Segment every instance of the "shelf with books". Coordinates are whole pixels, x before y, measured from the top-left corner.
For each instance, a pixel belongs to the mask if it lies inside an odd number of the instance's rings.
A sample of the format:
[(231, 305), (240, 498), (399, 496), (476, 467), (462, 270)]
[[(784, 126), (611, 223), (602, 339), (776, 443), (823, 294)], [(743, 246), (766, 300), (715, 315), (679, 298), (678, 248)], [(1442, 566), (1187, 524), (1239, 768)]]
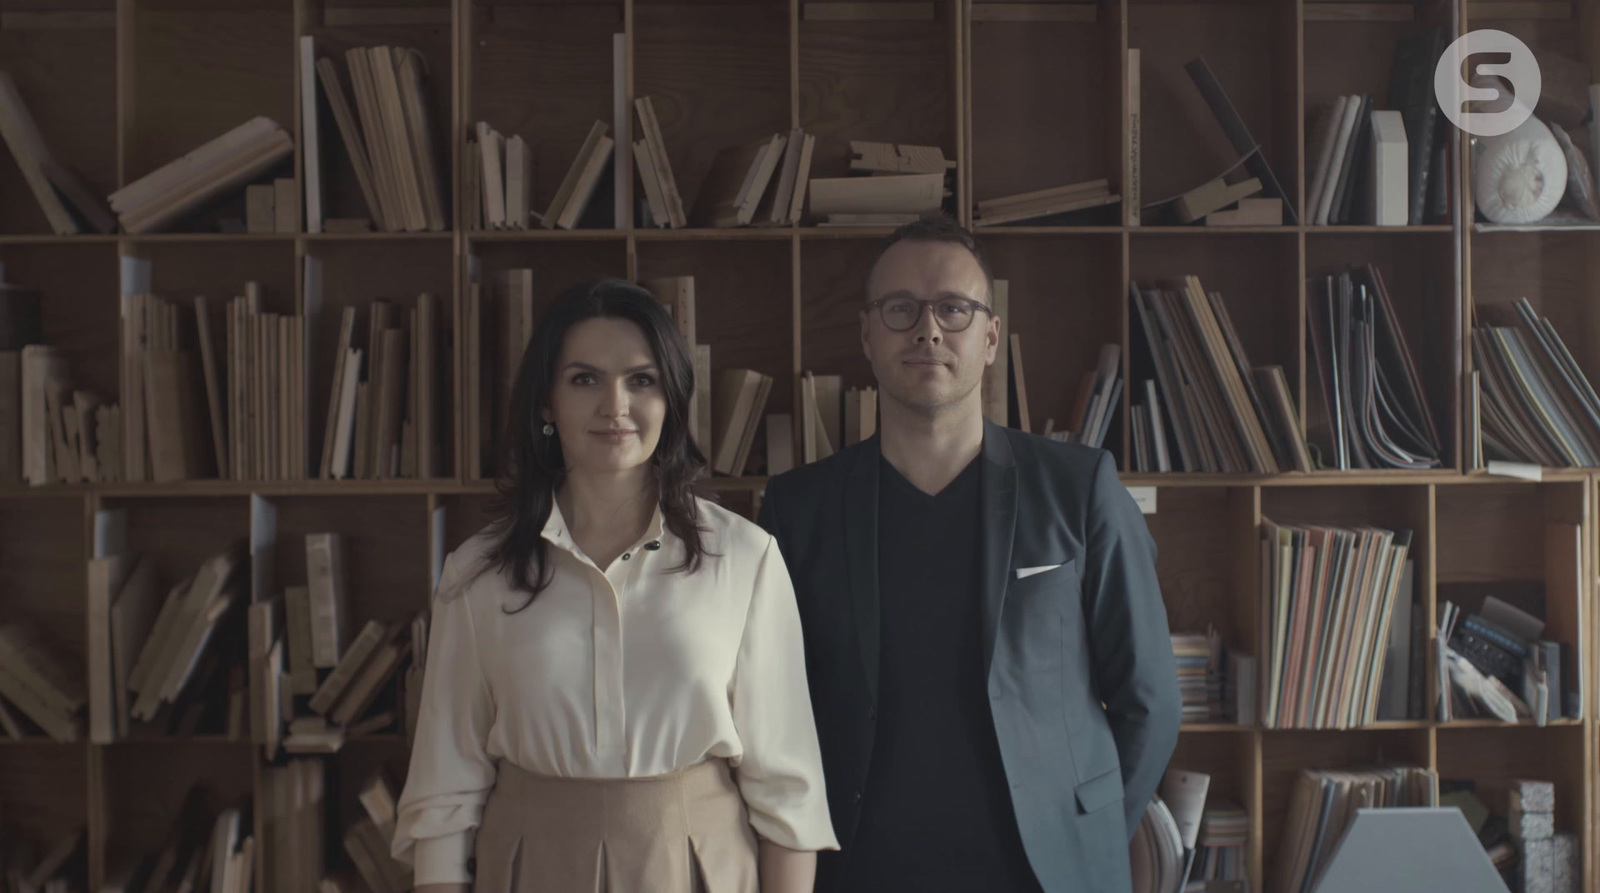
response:
[[(937, 148), (947, 163), (961, 164), (964, 152), (962, 86), (957, 73), (965, 42), (962, 35), (961, 4), (948, 0), (897, 5), (915, 11), (910, 20), (894, 17), (894, 3), (876, 8), (885, 12), (877, 16), (868, 4), (853, 4), (864, 12), (858, 17), (833, 17), (825, 10), (830, 4), (798, 2), (796, 81), (798, 126), (816, 139), (811, 169), (811, 202), (815, 201), (817, 181), (845, 177), (851, 172), (852, 141), (863, 140)], [(944, 199), (944, 206), (952, 216), (963, 217), (964, 185), (959, 167), (946, 182), (952, 194)], [(807, 221), (815, 222), (816, 211), (808, 204)]]
[[(1301, 167), (1299, 132), (1299, 57), (1298, 10), (1294, 4), (1235, 2), (1175, 5), (1147, 0), (1131, 0), (1127, 5), (1127, 46), (1140, 50), (1140, 204), (1145, 207), (1189, 192), (1235, 168), (1243, 152), (1232, 144), (1187, 68), (1197, 59), (1205, 62), (1270, 169), (1290, 207), (1283, 208), (1282, 222), (1293, 225)], [(1263, 177), (1261, 197), (1273, 195)], [(1160, 221), (1146, 210), (1144, 223)], [(1241, 178), (1250, 175), (1241, 168), (1230, 176)]]
[[(370, 208), (342, 126), (330, 103), (325, 75), (332, 71), (365, 145), (375, 198), (384, 203), (384, 173), (371, 170), (370, 162), (386, 141), (373, 141), (373, 129), (364, 123), (361, 96), (352, 77), (352, 50), (364, 57), (362, 79), (371, 78), (380, 97), (388, 82), (376, 76), (373, 51), (387, 48), (395, 62), (393, 81), (407, 116), (404, 126), (412, 133), (425, 133), (427, 150), (415, 162), (410, 158), (386, 169), (404, 175), (392, 178), (391, 198), (414, 187), (422, 201), (422, 217), (409, 226), (388, 228), (425, 232), (449, 231), (454, 217), (451, 171), (453, 167), (456, 34), (451, 26), (452, 4), (446, 0), (427, 0), (405, 4), (405, 16), (386, 16), (364, 4), (325, 0), (297, 0), (301, 42), (292, 56), (299, 72), (295, 83), (303, 98), (308, 92), (317, 102), (316, 178), (321, 182), (321, 219), (367, 218), (376, 232), (386, 230), (378, 224), (383, 212)], [(311, 162), (303, 157), (299, 173), (303, 205), (306, 185), (313, 175)], [(307, 36), (317, 60), (313, 67), (302, 61)], [(297, 120), (297, 134), (302, 141), (307, 136), (305, 122)], [(430, 209), (434, 193), (439, 198), (438, 220)], [(413, 97), (409, 88), (412, 73), (420, 90)], [(402, 60), (418, 63), (415, 70), (400, 66)], [(303, 100), (295, 101), (296, 112), (303, 111)], [(420, 110), (420, 124), (410, 116)], [(316, 68), (308, 83), (308, 68)], [(431, 184), (419, 177), (431, 174)]]
[(1258, 651), (1258, 613), (1252, 605), (1259, 585), (1259, 560), (1254, 546), (1258, 491), (1251, 487), (1210, 488), (1172, 489), (1161, 494), (1155, 511), (1144, 516), (1157, 548), (1157, 570), (1169, 627), (1174, 634), (1204, 634), (1214, 629), (1224, 649), (1250, 656)]
[[(1136, 449), (1123, 450), (1124, 469), (1270, 473), (1309, 465), (1303, 456), (1297, 463), (1288, 432), (1293, 408), (1305, 405), (1299, 392), (1303, 366), (1299, 285), (1301, 262), (1299, 237), (1292, 233), (1260, 234), (1232, 244), (1257, 261), (1241, 265), (1217, 250), (1214, 239), (1142, 238), (1135, 232), (1129, 241), (1129, 292), (1122, 302), (1127, 308), (1129, 379), (1125, 407), (1151, 416), (1146, 381), (1156, 381), (1163, 429), (1173, 433), (1165, 467), (1159, 454), (1141, 463)], [(1180, 368), (1202, 380), (1233, 424), (1219, 424), (1205, 404), (1188, 397), (1173, 403)], [(1258, 409), (1247, 391), (1262, 393), (1266, 406)], [(1129, 430), (1138, 434), (1130, 416)]]
[[(1248, 821), (1260, 813), (1260, 781), (1256, 770), (1260, 749), (1257, 737), (1248, 729), (1230, 729), (1220, 726), (1215, 733), (1187, 734), (1192, 728), (1185, 726), (1169, 764), (1169, 771), (1198, 772), (1210, 776), (1205, 798), (1208, 807), (1219, 808), (1227, 805), (1245, 809)], [(1257, 847), (1253, 837), (1246, 835), (1246, 873), (1253, 864)]]
[[(102, 244), (0, 245), (0, 261), (4, 274), (0, 281), (34, 292), (40, 332), (30, 336), (27, 325), (13, 331), (13, 336), (37, 337), (64, 359), (69, 380), (75, 388), (90, 391), (106, 401), (116, 401), (118, 379), (116, 309), (110, 298), (117, 291), (117, 256), (114, 247)], [(0, 350), (20, 350), (21, 344), (0, 343)]]
[[(470, 18), (471, 68), (466, 84), (465, 124), (470, 147), (482, 153), (476, 126), (483, 121), (508, 140), (519, 138), (529, 161), (524, 169), (512, 171), (508, 152), (505, 171), (517, 178), (532, 174), (526, 186), (528, 210), (546, 218), (594, 123), (602, 122), (617, 151), (632, 153), (631, 128), (619, 138), (616, 122), (617, 73), (613, 36), (624, 34), (624, 3), (576, 5), (531, 4), (513, 5), (473, 2), (466, 4)], [(628, 220), (615, 221), (614, 176), (609, 165), (594, 191), (579, 227), (625, 228)], [(628, 126), (638, 119), (623, 102)], [(536, 219), (529, 221), (530, 230), (546, 231)], [(554, 217), (543, 222), (544, 228), (555, 227)], [(473, 169), (475, 160), (466, 158), (466, 168)]]
[[(68, 879), (75, 889), (88, 889), (89, 866), (87, 836), (90, 802), (88, 749), (81, 744), (67, 747), (7, 749), (0, 763), (0, 815), (4, 816), (3, 836), (9, 846), (19, 847), (9, 853), (24, 879), (36, 871), (45, 877)], [(43, 863), (61, 860), (65, 852), (65, 860), (53, 869)]]
[(1426, 770), (1433, 766), (1433, 733), (1428, 730), (1354, 730), (1335, 735), (1310, 731), (1285, 732), (1262, 735), (1259, 767), (1261, 791), (1260, 827), (1260, 879), (1267, 883), (1252, 883), (1252, 889), (1279, 891), (1287, 887), (1276, 879), (1292, 850), (1287, 837), (1296, 806), (1295, 787), (1303, 770), (1363, 770), (1378, 767), (1413, 767)]
[(1378, 341), (1380, 367), (1388, 374), (1404, 373), (1407, 356), (1418, 377), (1421, 405), (1406, 402), (1406, 415), (1428, 443), (1402, 439), (1400, 427), (1387, 425), (1391, 437), (1419, 456), (1436, 458), (1440, 469), (1457, 469), (1460, 394), (1459, 275), (1455, 260), (1456, 240), (1446, 233), (1396, 241), (1369, 234), (1347, 234), (1326, 230), (1307, 234), (1305, 252), (1307, 318), (1304, 416), (1308, 433), (1326, 458), (1334, 455), (1325, 396), (1333, 392), (1331, 379), (1325, 382), (1330, 354), (1326, 341), (1316, 341), (1319, 331), (1325, 340), (1331, 330), (1325, 322), (1328, 295), (1338, 295), (1342, 274), (1354, 274), (1353, 285), (1364, 285), (1372, 302), (1371, 318), (1383, 325), (1376, 331), (1388, 332), (1386, 306), (1391, 309), (1404, 352), (1397, 354)]
[[(318, 464), (308, 469), (309, 477), (341, 477), (340, 468), (358, 477), (386, 479), (455, 477), (455, 441), (453, 420), (460, 384), (456, 372), (456, 310), (453, 304), (454, 255), (450, 245), (426, 242), (400, 259), (374, 242), (314, 244), (307, 255), (304, 300), (311, 322), (306, 360), (309, 457)], [(376, 450), (375, 432), (386, 404), (394, 408), (389, 431), (378, 436), (399, 447), (399, 464), (386, 463), (350, 461), (353, 454), (338, 452), (339, 436), (347, 427), (353, 442), (360, 440), (362, 400), (372, 400), (368, 440)], [(344, 394), (335, 378), (362, 374), (348, 362), (357, 355), (359, 350), (366, 381), (357, 385), (347, 423)], [(379, 323), (393, 345), (384, 347), (372, 330)], [(381, 370), (392, 358), (397, 361), (396, 378)], [(334, 459), (330, 463), (319, 460), (325, 450)]]
[[(1527, 715), (1545, 703), (1544, 719), (1579, 718), (1591, 710), (1593, 628), (1591, 587), (1581, 581), (1592, 580), (1592, 543), (1583, 530), (1584, 519), (1591, 516), (1590, 488), (1582, 482), (1511, 485), (1476, 490), (1438, 489), (1437, 623), (1429, 626), (1430, 635), (1449, 619), (1449, 648), (1470, 666), (1459, 667), (1468, 685), (1479, 677), (1503, 695), (1512, 695), (1516, 719), (1534, 721)], [(1495, 715), (1482, 698), (1454, 697), (1449, 720)], [(1502, 706), (1502, 720), (1513, 716)], [(1445, 615), (1446, 604), (1458, 614)]]
[(705, 369), (696, 378), (705, 381), (709, 407), (695, 409), (701, 432), (699, 443), (715, 473), (738, 477), (764, 468), (767, 415), (793, 412), (798, 386), (795, 376), (793, 243), (770, 242), (698, 242), (679, 245), (649, 242), (638, 245), (637, 264), (638, 282), (652, 288), (663, 302), (678, 303), (685, 280), (693, 307), (692, 338), (697, 364)]
[[(633, 5), (632, 60), (633, 97), (636, 101), (632, 122), (634, 143), (658, 131), (674, 186), (663, 190), (677, 195), (688, 225), (695, 225), (695, 204), (718, 153), (792, 130), (789, 12), (787, 4), (765, 1), (736, 4), (683, 4), (671, 2), (640, 2)], [(657, 127), (640, 127), (639, 100), (648, 98)], [(647, 197), (643, 189), (633, 188), (634, 197)], [(645, 222), (635, 207), (635, 225)], [(664, 182), (668, 172), (657, 171)]]
[[(294, 12), (292, 0), (273, 0), (267, 3), (223, 3), (199, 5), (181, 0), (141, 0), (124, 24), (127, 53), (117, 88), (128, 97), (120, 121), (123, 143), (122, 187), (132, 183), (257, 116), (265, 116), (289, 133), (294, 133), (295, 115), (293, 36)], [(223, 218), (246, 219), (246, 201), (242, 189), (181, 218), (168, 227), (194, 232), (212, 232)], [(293, 177), (293, 161), (286, 158), (258, 178)]]
[[(970, 141), (968, 158), (971, 204), (1101, 179), (1107, 180), (1110, 195), (1122, 194), (1123, 114), (1119, 91), (1122, 80), (1122, 28), (1120, 3), (1086, 4), (1086, 18), (1045, 22), (1023, 18), (1004, 20), (980, 18), (975, 8), (967, 53), (970, 72)], [(1121, 203), (1109, 208), (1110, 223), (1121, 223)], [(1070, 222), (1098, 222), (1095, 216)], [(1055, 89), (1038, 89), (1041, 84), (1055, 85)]]
[[(76, 7), (88, 15), (75, 21), (66, 18), (54, 4), (42, 2), (7, 3), (5, 27), (0, 27), (0, 58), (5, 60), (3, 72), (13, 81), (51, 156), (80, 180), (91, 195), (104, 197), (118, 186), (117, 75), (115, 0), (99, 0)], [(19, 198), (0, 207), (0, 234), (13, 235), (54, 233), (50, 220), (35, 200), (5, 140), (0, 138), (0, 193)]]
[[(1123, 344), (1121, 302), (1123, 245), (1120, 236), (1098, 235), (994, 239), (992, 229), (978, 234), (997, 283), (995, 297), (1001, 319), (1001, 351), (987, 376), (996, 400), (1005, 399), (1007, 389), (1026, 399), (1028, 428), (1034, 432), (1075, 430), (1091, 395), (1086, 390), (1101, 362), (1112, 362), (1120, 377)], [(1110, 419), (1101, 445), (1117, 454), (1125, 442), (1118, 397), (1119, 412)], [(1117, 352), (1113, 357), (1104, 353), (1109, 346)]]
[[(0, 704), (0, 733), (8, 740), (71, 742), (85, 740), (81, 662), (86, 649), (83, 564), (87, 559), (85, 510), (81, 499), (51, 499), (8, 504), (0, 508), (0, 585), (8, 595), (0, 607), (0, 636), (9, 648), (37, 649), (37, 657), (25, 656), (21, 667), (9, 659), (0, 669), (7, 672), (5, 701)], [(58, 680), (50, 691), (28, 696), (31, 674), (41, 674), (47, 680)]]
[(105, 787), (92, 807), (98, 811), (104, 850), (104, 861), (90, 860), (90, 889), (100, 889), (101, 882), (126, 881), (130, 873), (154, 869), (164, 850), (176, 846), (175, 856), (199, 856), (189, 848), (203, 848), (219, 811), (237, 808), (241, 814), (240, 840), (252, 833), (252, 807), (255, 791), (255, 754), (244, 744), (234, 748), (155, 740), (121, 743), (103, 751)]
[[(1447, 224), (1451, 221), (1452, 165), (1449, 149), (1456, 132), (1437, 109), (1433, 85), (1434, 62), (1447, 43), (1451, 10), (1446, 4), (1415, 8), (1416, 15), (1388, 20), (1307, 16), (1304, 42), (1305, 222), (1318, 228), (1386, 224), (1397, 227)], [(1388, 64), (1371, 64), (1374, 57)]]

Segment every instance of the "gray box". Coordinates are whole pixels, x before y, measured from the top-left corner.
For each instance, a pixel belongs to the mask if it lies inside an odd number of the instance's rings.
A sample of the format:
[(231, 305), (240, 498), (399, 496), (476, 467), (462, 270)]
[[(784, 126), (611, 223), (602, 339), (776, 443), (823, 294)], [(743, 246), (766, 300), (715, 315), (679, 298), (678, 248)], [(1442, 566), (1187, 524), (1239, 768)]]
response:
[(1532, 839), (1523, 842), (1520, 853), (1520, 861), (1516, 872), (1522, 893), (1556, 893), (1554, 882), (1554, 840), (1550, 838)]

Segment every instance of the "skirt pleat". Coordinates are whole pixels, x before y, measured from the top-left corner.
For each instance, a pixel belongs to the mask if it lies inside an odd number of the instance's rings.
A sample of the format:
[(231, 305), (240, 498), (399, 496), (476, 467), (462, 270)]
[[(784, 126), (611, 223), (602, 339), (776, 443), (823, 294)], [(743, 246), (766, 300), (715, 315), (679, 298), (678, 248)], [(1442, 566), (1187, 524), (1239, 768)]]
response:
[(477, 834), (475, 893), (758, 893), (757, 842), (742, 799), (725, 760), (713, 759), (669, 775), (618, 779), (576, 779), (536, 775), (502, 761)]

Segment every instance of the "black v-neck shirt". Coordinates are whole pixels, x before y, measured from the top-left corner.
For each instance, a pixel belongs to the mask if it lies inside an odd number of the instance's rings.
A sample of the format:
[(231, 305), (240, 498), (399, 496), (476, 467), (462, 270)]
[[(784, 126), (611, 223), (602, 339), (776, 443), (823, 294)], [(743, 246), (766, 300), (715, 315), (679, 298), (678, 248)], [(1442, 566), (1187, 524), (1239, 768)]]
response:
[(849, 891), (917, 890), (922, 893), (1039, 891), (1020, 841), (988, 703), (982, 657), (981, 456), (935, 496), (922, 492), (884, 459), (880, 466), (878, 543), (881, 617), (880, 690), (875, 744), (859, 829), (846, 855)]

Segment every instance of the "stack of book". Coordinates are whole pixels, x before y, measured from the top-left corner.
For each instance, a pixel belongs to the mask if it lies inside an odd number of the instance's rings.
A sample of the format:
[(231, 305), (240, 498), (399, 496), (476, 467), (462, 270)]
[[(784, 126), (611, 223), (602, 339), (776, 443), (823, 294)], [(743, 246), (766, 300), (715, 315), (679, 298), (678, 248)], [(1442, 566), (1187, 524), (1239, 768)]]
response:
[(397, 803), (393, 787), (387, 778), (380, 772), (369, 777), (360, 792), (359, 799), (365, 814), (348, 827), (343, 838), (343, 845), (366, 887), (375, 893), (404, 893), (412, 889), (412, 873), (407, 866), (393, 859), (390, 855), (397, 819)]
[(86, 834), (86, 828), (77, 828), (65, 836), (52, 840), (41, 850), (35, 847), (36, 840), (0, 831), (0, 885), (7, 891), (26, 891), (30, 893), (72, 893), (83, 888), (78, 883), (86, 874), (86, 859), (82, 849)]
[(82, 732), (84, 710), (88, 697), (80, 656), (72, 653), (61, 640), (37, 626), (20, 623), (0, 624), (0, 698), (0, 728), (12, 739), (27, 737), (32, 732), (6, 706), (7, 702), (40, 730), (58, 742), (77, 741)]
[[(170, 589), (163, 600), (153, 585), (131, 593), (126, 584), (113, 602), (108, 637), (112, 643), (111, 665), (114, 675), (118, 666), (117, 643), (138, 644), (137, 657), (127, 669), (126, 682), (113, 678), (112, 699), (122, 697), (122, 689), (130, 693), (129, 719), (153, 722), (165, 706), (178, 721), (182, 732), (190, 732), (208, 706), (202, 698), (224, 674), (223, 660), (231, 662), (235, 654), (232, 615), (242, 620), (242, 607), (248, 595), (243, 581), (247, 550), (241, 539), (205, 561), (192, 575)], [(243, 719), (242, 704), (232, 692), (244, 690), (242, 685), (230, 685), (228, 702), (230, 732), (238, 732)], [(134, 630), (115, 626), (120, 616), (129, 627), (150, 629), (142, 644), (133, 639)], [(117, 614), (116, 603), (132, 598), (125, 615)], [(159, 607), (152, 621), (149, 612)]]
[(1307, 194), (1307, 220), (1316, 225), (1360, 224), (1399, 225), (1448, 222), (1448, 137), (1451, 129), (1437, 127), (1438, 112), (1433, 81), (1435, 67), (1448, 41), (1443, 27), (1429, 27), (1397, 41), (1387, 100), (1368, 94), (1343, 95), (1320, 113), (1306, 144), (1315, 159)]
[(1441, 466), (1442, 444), (1409, 342), (1395, 312), (1393, 300), (1376, 266), (1368, 265), (1322, 276), (1313, 281), (1308, 300), (1308, 334), (1319, 387), (1308, 389), (1308, 431), (1327, 464), (1337, 469), (1368, 468), (1422, 469)]
[(1338, 849), (1338, 845), (1360, 807), (1382, 808), (1436, 806), (1439, 802), (1439, 782), (1436, 772), (1418, 767), (1392, 767), (1372, 769), (1330, 770), (1304, 769), (1296, 776), (1285, 827), (1274, 868), (1272, 889), (1286, 893), (1311, 893), (1320, 875)]
[(214, 893), (251, 893), (259, 849), (264, 847), (268, 836), (259, 829), (253, 829), (253, 812), (248, 802), (220, 809), (212, 806), (213, 796), (206, 788), (196, 786), (189, 791), (159, 850), (135, 855), (131, 859), (107, 867), (103, 890), (181, 890)]
[(1266, 728), (1351, 728), (1375, 722), (1390, 633), (1408, 560), (1412, 531), (1366, 527), (1350, 528), (1322, 525), (1281, 525), (1267, 518), (1260, 529), (1264, 580), (1262, 718)]
[(111, 233), (116, 223), (100, 201), (69, 171), (53, 157), (13, 80), (4, 71), (0, 71), (0, 138), (5, 142), (25, 181), (56, 235), (79, 234), (87, 227), (99, 233)]
[(122, 510), (104, 510), (96, 514), (96, 557), (88, 562), (87, 691), (90, 741), (104, 745), (130, 736), (135, 720), (158, 723), (166, 733), (186, 738), (203, 729), (232, 740), (246, 740), (246, 715), (250, 694), (245, 664), (237, 658), (245, 612), (233, 609), (244, 602), (241, 544), (237, 543), (205, 562), (198, 571), (167, 590), (157, 576), (158, 562), (153, 556), (127, 549), (127, 514)]
[(0, 351), (0, 482), (26, 481), (31, 486), (62, 483), (118, 481), (120, 444), (118, 406), (105, 403), (95, 392), (75, 388), (67, 356), (51, 345), (27, 344), (18, 351)]
[[(1145, 471), (1159, 470), (1277, 474), (1283, 469), (1312, 470), (1284, 372), (1279, 366), (1251, 366), (1220, 293), (1203, 289), (1197, 276), (1187, 276), (1180, 280), (1132, 285), (1131, 297), (1138, 322), (1131, 358), (1131, 378), (1146, 390), (1141, 422), (1147, 441)], [(1150, 396), (1152, 379), (1160, 401)]]
[(851, 176), (810, 180), (810, 213), (822, 226), (897, 226), (940, 211), (951, 193), (950, 182), (956, 162), (946, 159), (940, 147), (907, 145), (851, 140)]
[[(224, 475), (230, 466), (221, 412), (224, 406), (238, 407), (244, 401), (225, 397), (207, 299), (197, 296), (190, 311), (153, 294), (141, 293), (125, 299), (122, 320), (123, 404), (131, 409), (123, 415), (124, 471), (128, 480), (168, 482)], [(249, 338), (238, 332), (234, 316), (258, 299), (259, 293), (252, 282), (245, 289), (250, 298), (236, 298), (230, 308), (227, 383), (236, 387), (242, 373), (256, 357), (270, 357), (272, 390), (259, 389), (263, 400), (254, 416), (264, 427), (270, 419), (275, 444), (278, 430), (287, 438), (293, 387), (292, 367), (280, 361), (304, 334), (300, 318), (273, 316)]]
[(752, 369), (724, 369), (717, 378), (712, 402), (714, 451), (711, 460), (712, 469), (717, 473), (737, 476), (745, 473), (760, 422), (774, 381), (772, 377)]
[(1177, 662), (1179, 690), (1181, 696), (1183, 721), (1200, 723), (1219, 720), (1223, 717), (1223, 648), (1221, 636), (1214, 628), (1205, 633), (1171, 633), (1172, 648)]
[[(335, 753), (348, 741), (394, 726), (407, 698), (396, 697), (394, 707), (368, 715), (411, 656), (419, 662), (426, 651), (427, 615), (418, 615), (404, 623), (369, 620), (355, 633), (348, 605), (350, 598), (343, 537), (335, 533), (318, 533), (305, 536), (307, 583), (288, 586), (252, 604), (248, 623), (252, 686), (252, 737), (272, 759), (280, 749), (292, 753)], [(293, 705), (285, 736), (283, 702)]]
[(411, 308), (383, 298), (370, 301), (364, 343), (359, 337), (356, 306), (344, 306), (334, 352), (318, 471), (322, 479), (378, 479), (435, 477), (441, 470), (442, 453), (439, 440), (443, 389), (439, 380), (440, 368), (448, 366), (448, 334), (441, 334), (437, 299), (429, 293), (420, 293)]
[[(801, 380), (801, 463), (806, 464), (826, 458), (839, 450), (872, 437), (877, 431), (878, 392), (872, 387), (844, 389), (842, 375), (819, 375), (807, 370)], [(793, 420), (784, 415), (776, 424), (778, 437), (782, 442), (792, 444)], [(780, 450), (779, 465), (792, 464), (792, 445), (786, 455)], [(769, 421), (769, 437), (773, 436), (773, 422)]]
[(1481, 440), (1483, 453), (1491, 458), (1549, 466), (1600, 466), (1600, 399), (1550, 321), (1537, 315), (1526, 297), (1513, 304), (1476, 304), (1472, 330), (1474, 403), (1479, 407), (1472, 440)]
[[(1493, 587), (1504, 599), (1470, 584), (1449, 584), (1442, 587), (1439, 626), (1439, 671), (1442, 688), (1448, 696), (1440, 700), (1442, 719), (1492, 717), (1508, 722), (1529, 720), (1541, 726), (1564, 717), (1579, 715), (1577, 663), (1570, 644), (1546, 638), (1544, 620), (1508, 601), (1543, 603), (1542, 592), (1529, 599), (1518, 598), (1518, 587), (1503, 585)], [(1476, 611), (1463, 606), (1476, 603)]]
[(151, 232), (177, 220), (187, 213), (220, 196), (234, 190), (273, 168), (293, 153), (293, 141), (288, 132), (276, 122), (259, 115), (111, 194), (108, 200), (124, 231), (137, 234)]
[(682, 228), (688, 225), (683, 199), (680, 195), (652, 99), (649, 95), (635, 98), (635, 107), (639, 122), (641, 138), (633, 143), (633, 158), (647, 202), (648, 217), (639, 221), (642, 227), (661, 227)]
[(547, 228), (572, 229), (583, 219), (613, 157), (614, 140), (608, 135), (609, 125), (595, 121), (554, 196), (542, 214), (532, 209), (532, 148), (520, 134), (507, 138), (486, 122), (476, 124), (474, 139), (469, 139), (465, 159), (465, 212), (470, 230), (527, 230), (535, 222)]
[(744, 145), (724, 149), (715, 157), (697, 198), (690, 222), (711, 227), (788, 225), (799, 223), (816, 137), (798, 129), (788, 134), (778, 133)]
[(1119, 204), (1121, 196), (1109, 190), (1109, 180), (1101, 178), (1089, 181), (977, 202), (974, 224), (976, 228), (1025, 222), (1035, 225), (1057, 225), (1077, 222), (1074, 213)]
[(1210, 781), (1208, 774), (1169, 767), (1142, 818), (1129, 847), (1133, 892), (1138, 893), (1182, 893), (1195, 857)]
[(246, 205), (245, 232), (253, 234), (290, 234), (298, 232), (299, 218), (298, 192), (296, 181), (292, 178), (278, 178), (269, 183), (250, 185), (246, 187)]
[[(424, 56), (414, 49), (380, 46), (351, 48), (344, 54), (355, 101), (354, 112), (341, 84), (332, 58), (317, 59), (316, 74), (331, 109), (343, 144), (355, 170), (366, 205), (378, 230), (393, 232), (442, 231), (448, 226), (447, 202), (433, 145), (423, 81)], [(309, 49), (302, 45), (303, 68), (308, 67)]]
[(1247, 883), (1248, 871), (1245, 861), (1248, 832), (1248, 814), (1244, 809), (1223, 798), (1208, 798), (1201, 821), (1196, 853), (1183, 889), (1185, 893), (1205, 893), (1211, 881), (1237, 881)]
[(261, 864), (264, 893), (310, 893), (322, 878), (325, 862), (324, 828), (326, 809), (326, 763), (316, 759), (291, 759), (280, 765), (263, 767), (257, 789), (262, 802), (257, 858)]
[(698, 339), (695, 304), (695, 281), (693, 275), (648, 280), (640, 284), (653, 293), (666, 309), (689, 347), (694, 369), (694, 384), (689, 422), (689, 434), (708, 459), (713, 455), (715, 445), (712, 440), (711, 349), (709, 345), (700, 343)]
[[(1102, 447), (1122, 394), (1123, 384), (1120, 375), (1121, 346), (1116, 344), (1107, 344), (1102, 346), (1096, 366), (1093, 370), (1086, 370), (1080, 380), (1080, 387), (1065, 429), (1056, 429), (1054, 419), (1047, 419), (1043, 434), (1059, 441)], [(1153, 441), (1149, 438), (1148, 421), (1137, 405), (1132, 416), (1136, 449), (1147, 450)], [(1020, 353), (1013, 349), (1012, 367), (1016, 376), (1022, 377)], [(1020, 334), (1011, 336), (1020, 342)]]

